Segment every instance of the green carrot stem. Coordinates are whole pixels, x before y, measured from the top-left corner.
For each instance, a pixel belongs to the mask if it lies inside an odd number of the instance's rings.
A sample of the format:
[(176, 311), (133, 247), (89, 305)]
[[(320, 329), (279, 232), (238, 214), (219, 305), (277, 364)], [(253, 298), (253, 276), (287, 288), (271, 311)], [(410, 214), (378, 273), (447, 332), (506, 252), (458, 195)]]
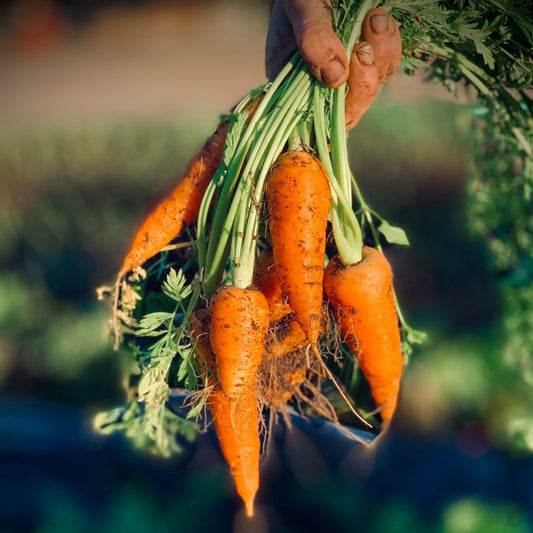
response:
[(533, 157), (533, 149), (531, 145), (524, 134), (521, 128), (516, 127), (512, 128), (511, 128), (520, 145), (521, 145), (524, 150), (529, 157)]
[(352, 208), (350, 200), (345, 197), (344, 192), (337, 179), (330, 156), (326, 131), (324, 106), (325, 102), (322, 93), (323, 89), (315, 82), (313, 98), (313, 111), (316, 141), (319, 157), (325, 169), (329, 179), (331, 190), (331, 205), (330, 214), (334, 236), (340, 258), (343, 264), (355, 264), (362, 260), (362, 249), (363, 241), (361, 229)]
[[(258, 177), (251, 204), (248, 210), (247, 222), (246, 229), (243, 236), (237, 234), (237, 239), (243, 241), (243, 246), (239, 255), (238, 264), (234, 270), (235, 284), (239, 283), (244, 287), (248, 286), (252, 281), (255, 258), (256, 238), (259, 219), (259, 213), (263, 195), (265, 178), (270, 168), (283, 149), (291, 132), (299, 119), (298, 114), (287, 113), (283, 122), (274, 139), (260, 168), (260, 173)], [(305, 98), (305, 93), (301, 99), (295, 102), (295, 107), (299, 106)]]
[(208, 244), (207, 233), (207, 220), (212, 200), (217, 188), (217, 180), (213, 179), (209, 184), (204, 195), (203, 201), (200, 206), (197, 224), (197, 251), (198, 263), (201, 267), (206, 264), (207, 248)]
[[(348, 161), (346, 131), (345, 120), (345, 84), (332, 92), (331, 127), (331, 139), (330, 144), (331, 148), (330, 152), (333, 170), (339, 188), (342, 192), (337, 194), (337, 198), (341, 199), (344, 198), (349, 202), (344, 209), (335, 209), (339, 224), (344, 225), (349, 224), (350, 213), (352, 212), (351, 200), (352, 196), (349, 164)], [(344, 251), (347, 245), (340, 245)]]
[[(230, 191), (238, 176), (238, 171), (242, 165), (245, 157), (247, 148), (246, 144), (255, 130), (264, 112), (269, 107), (272, 96), (276, 89), (283, 81), (292, 68), (292, 64), (290, 61), (280, 73), (276, 79), (269, 85), (264, 85), (261, 91), (265, 93), (253, 117), (249, 122), (244, 134), (237, 133), (239, 137), (238, 147), (236, 153), (229, 158), (227, 154), (228, 146), (226, 145), (224, 149), (225, 158), (230, 159), (229, 168), (226, 168), (226, 174), (231, 174), (235, 180), (222, 179), (223, 192), (222, 197), (224, 199), (231, 198)], [(220, 207), (217, 211), (219, 216), (214, 218), (214, 224), (215, 228), (219, 227), (219, 223), (223, 218), (225, 209), (230, 201), (216, 204)], [(238, 116), (250, 102), (250, 95), (247, 95), (236, 107), (233, 116)], [(210, 194), (208, 203), (204, 198), (201, 209), (205, 213), (209, 213), (213, 193)], [(227, 140), (234, 132), (235, 128), (239, 127), (238, 121), (234, 119), (228, 131)], [(213, 179), (211, 183), (217, 186), (222, 174), (218, 172)], [(251, 94), (255, 94), (260, 91), (254, 91)], [(205, 227), (200, 228), (205, 232)]]
[(252, 281), (255, 260), (256, 238), (259, 219), (259, 213), (263, 195), (265, 180), (271, 166), (284, 148), (291, 133), (300, 119), (299, 111), (310, 98), (311, 76), (303, 67), (294, 84), (296, 88), (279, 106), (266, 123), (251, 152), (250, 159), (250, 171), (244, 175), (249, 177), (255, 187), (247, 186), (246, 190), (249, 191), (248, 202), (244, 202), (247, 207), (246, 213), (233, 238), (236, 242), (231, 265), (234, 284), (239, 287), (247, 287)]
[[(212, 224), (203, 276), (204, 284), (204, 292), (207, 298), (215, 291), (214, 280), (220, 279), (219, 270), (223, 269), (227, 258), (227, 250), (226, 243), (229, 236), (238, 205), (234, 203), (231, 207), (226, 205), (225, 198), (237, 196), (240, 200), (240, 190), (233, 191), (237, 183), (241, 167), (246, 157), (246, 152), (245, 148), (251, 143), (251, 139), (243, 147), (240, 152), (238, 157), (234, 159), (226, 176), (222, 187), (222, 191), (218, 198), (217, 206)], [(222, 206), (226, 208), (224, 212)]]
[(308, 149), (311, 145), (312, 127), (312, 123), (309, 119), (309, 117), (305, 117), (297, 123), (294, 130), (289, 137), (289, 150)]
[[(222, 184), (217, 199), (207, 251), (202, 256), (201, 270), (203, 266), (204, 291), (207, 296), (215, 290), (215, 280), (220, 279), (220, 273), (224, 268), (228, 253), (228, 248), (227, 244), (235, 218), (242, 193), (237, 186), (240, 176), (244, 173), (242, 169), (247, 157), (254, 138), (257, 134), (258, 130), (262, 130), (262, 123), (265, 114), (270, 112), (276, 107), (276, 100), (280, 94), (279, 90), (282, 85), (290, 90), (293, 85), (294, 78), (297, 74), (297, 67), (302, 63), (299, 53), (295, 55), (271, 84), (265, 87), (265, 93), (254, 115), (238, 140), (238, 148), (232, 158), (228, 169), (222, 180)], [(245, 104), (241, 103), (235, 109), (244, 109)], [(201, 228), (205, 235), (206, 225)], [(208, 209), (207, 203), (203, 206)]]

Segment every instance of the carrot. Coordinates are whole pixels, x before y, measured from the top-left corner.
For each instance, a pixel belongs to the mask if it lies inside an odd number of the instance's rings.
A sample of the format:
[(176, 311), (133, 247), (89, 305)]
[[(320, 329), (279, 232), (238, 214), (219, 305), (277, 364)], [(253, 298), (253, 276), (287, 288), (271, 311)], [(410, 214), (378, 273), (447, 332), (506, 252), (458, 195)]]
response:
[[(185, 226), (196, 220), (203, 197), (207, 187), (220, 166), (226, 137), (230, 123), (229, 120), (222, 120), (215, 131), (206, 141), (199, 153), (192, 159), (183, 176), (173, 191), (146, 218), (134, 237), (131, 247), (124, 259), (118, 275), (119, 280), (129, 271), (142, 264), (159, 252), (173, 239), (177, 236)], [(257, 96), (244, 107), (248, 110), (248, 121), (252, 118), (261, 100), (261, 96)]]
[[(268, 327), (268, 305), (262, 293), (253, 289), (244, 289), (227, 285), (219, 288), (211, 298), (209, 307), (210, 311), (209, 338), (211, 347), (215, 355), (217, 374), (221, 389), (227, 399), (226, 407), (217, 407), (229, 410), (229, 418), (219, 417), (216, 428), (221, 445), (236, 482), (237, 490), (244, 501), (248, 515), (252, 517), (255, 494), (259, 486), (259, 459), (260, 455), (259, 418), (256, 394), (256, 379), (258, 370), (261, 364)], [(221, 400), (217, 397), (216, 402)]]
[(302, 347), (281, 356), (270, 357), (266, 355), (263, 360), (258, 379), (258, 395), (262, 403), (282, 413), (286, 412), (286, 405), (296, 393), (301, 399), (301, 395), (299, 390), (304, 383), (306, 377), (308, 360), (305, 347)]
[[(232, 412), (241, 411), (243, 407), (239, 398), (232, 403), (216, 382), (214, 374), (210, 374), (206, 379), (206, 372), (216, 370), (216, 363), (215, 356), (211, 348), (209, 337), (209, 311), (205, 308), (192, 313), (190, 320), (190, 327), (195, 343), (195, 355), (201, 369), (203, 378), (210, 389), (208, 397), (208, 403), (217, 436), (223, 456), (230, 466), (237, 492), (246, 504), (249, 516), (253, 515), (253, 501), (259, 482), (254, 489), (255, 483), (241, 466), (242, 460), (241, 449), (246, 442), (243, 438), (243, 434), (247, 433), (252, 434), (255, 421), (252, 415), (248, 424), (253, 427), (242, 426), (235, 428), (233, 423)], [(255, 451), (257, 443), (251, 439)]]
[(259, 291), (251, 289), (242, 289), (228, 284), (219, 288), (212, 297), (210, 303), (210, 338), (211, 346), (215, 354), (217, 365), (217, 375), (223, 390), (231, 398), (237, 398), (243, 390), (253, 386), (254, 374), (260, 364), (264, 349), (264, 343), (269, 322), (268, 307), (265, 297)]
[(207, 187), (220, 166), (225, 139), (229, 125), (229, 120), (224, 120), (219, 125), (213, 135), (209, 137), (200, 151), (191, 161), (184, 175), (172, 192), (147, 216), (135, 236), (128, 252), (124, 258), (115, 283), (113, 303), (113, 326), (116, 348), (119, 342), (117, 313), (121, 279), (130, 271), (140, 266), (163, 249), (170, 241), (180, 234), (184, 226), (188, 225), (196, 219), (200, 205)]
[(385, 427), (390, 422), (397, 404), (403, 364), (401, 349), (401, 342), (392, 283), (392, 271), (390, 265), (384, 255), (376, 249), (364, 246), (363, 251), (363, 260), (356, 264), (347, 266), (343, 265), (338, 256), (334, 256), (325, 268), (324, 289), (336, 320), (339, 325), (345, 341), (355, 355), (362, 371), (369, 384), (373, 398), (380, 413)]
[(195, 355), (201, 369), (203, 380), (207, 380), (207, 385), (210, 389), (208, 397), (208, 403), (217, 436), (223, 456), (230, 466), (235, 483), (237, 492), (245, 502), (253, 502), (255, 491), (250, 488), (250, 482), (243, 469), (239, 467), (242, 462), (241, 453), (242, 439), (237, 438), (239, 434), (233, 426), (230, 408), (230, 401), (224, 392), (216, 382), (214, 374), (206, 375), (207, 371), (213, 372), (216, 368), (215, 356), (211, 349), (209, 338), (209, 312), (206, 308), (193, 312), (190, 319), (190, 327), (195, 343)]
[(200, 205), (207, 186), (220, 166), (225, 139), (229, 124), (229, 120), (224, 120), (219, 125), (213, 135), (209, 137), (200, 151), (191, 161), (184, 175), (172, 192), (148, 215), (135, 235), (130, 249), (124, 258), (118, 276), (119, 280), (129, 271), (139, 266), (158, 253), (188, 225), (196, 219)]
[(263, 293), (267, 301), (270, 316), (269, 319), (271, 323), (284, 319), (287, 315), (293, 313), (292, 308), (284, 301), (280, 284), (276, 265), (273, 254), (272, 248), (268, 247), (261, 252), (255, 263), (253, 283), (258, 290)]
[(330, 189), (328, 180), (321, 162), (311, 154), (302, 150), (292, 150), (281, 155), (272, 167), (266, 186), (269, 232), (283, 298), (287, 300), (310, 343), (316, 351), (320, 332), (327, 217), (330, 205)]
[(267, 355), (273, 357), (281, 357), (301, 347), (307, 346), (309, 342), (305, 333), (294, 317), (292, 316), (280, 323), (276, 329), (273, 341), (267, 343)]
[[(226, 461), (230, 466), (230, 470), (235, 483), (236, 491), (244, 502), (248, 516), (254, 516), (254, 498), (259, 486), (259, 468), (260, 442), (258, 433), (259, 421), (256, 407), (255, 414), (251, 413), (244, 418), (243, 414), (249, 406), (250, 401), (247, 396), (232, 402), (219, 387), (215, 386), (210, 393), (208, 401), (215, 429), (222, 453)], [(240, 415), (237, 426), (235, 422), (236, 413)], [(254, 395), (253, 404), (257, 402)]]
[(277, 272), (277, 268), (274, 260), (272, 248), (264, 248), (256, 260), (253, 283), (265, 296), (269, 309), (269, 336), (266, 346), (266, 356), (271, 357), (280, 357), (308, 344), (306, 335), (294, 317), (294, 313), (289, 304), (284, 302)]

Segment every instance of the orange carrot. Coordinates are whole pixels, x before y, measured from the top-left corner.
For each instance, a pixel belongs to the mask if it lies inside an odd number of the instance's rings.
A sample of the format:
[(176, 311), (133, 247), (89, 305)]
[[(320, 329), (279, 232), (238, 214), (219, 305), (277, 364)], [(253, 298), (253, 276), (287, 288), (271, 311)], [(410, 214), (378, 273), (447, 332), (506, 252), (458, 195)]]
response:
[(268, 356), (280, 357), (289, 353), (300, 347), (308, 344), (306, 335), (294, 317), (294, 313), (289, 304), (284, 302), (277, 272), (277, 268), (274, 260), (272, 248), (265, 248), (256, 260), (253, 283), (264, 295), (268, 303), (270, 328), (272, 334), (267, 342), (266, 351)]
[(147, 217), (137, 232), (130, 248), (124, 259), (118, 275), (119, 280), (129, 271), (139, 266), (158, 253), (173, 239), (180, 234), (181, 230), (196, 219), (200, 205), (207, 187), (220, 165), (224, 143), (230, 121), (224, 120), (219, 125), (215, 132), (206, 142), (201, 150), (191, 161), (184, 175), (170, 195), (163, 200)]
[(265, 339), (269, 321), (268, 307), (265, 297), (259, 291), (251, 289), (243, 289), (233, 286), (227, 285), (219, 288), (212, 297), (210, 303), (210, 338), (211, 346), (215, 354), (217, 365), (217, 374), (222, 388), (229, 398), (238, 398), (243, 389), (253, 387), (254, 373), (259, 366), (263, 355)]
[(294, 317), (290, 317), (288, 321), (283, 321), (281, 327), (277, 328), (276, 337), (273, 342), (269, 342), (267, 345), (267, 356), (281, 357), (301, 347), (307, 346), (309, 342), (305, 333)]
[(265, 297), (267, 301), (269, 309), (271, 323), (281, 320), (289, 314), (293, 312), (291, 307), (284, 301), (280, 284), (276, 265), (274, 259), (272, 248), (265, 248), (256, 260), (254, 274), (253, 283), (257, 288)]
[(333, 257), (325, 269), (324, 282), (324, 289), (336, 320), (339, 325), (345, 341), (355, 355), (363, 373), (369, 384), (373, 398), (380, 413), (385, 427), (390, 422), (397, 404), (403, 364), (401, 349), (401, 342), (392, 283), (392, 271), (390, 265), (384, 255), (374, 248), (363, 247), (363, 260), (355, 265), (344, 266), (338, 256)]
[(269, 309), (269, 317), (271, 334), (266, 347), (267, 356), (280, 357), (308, 344), (306, 335), (294, 317), (294, 313), (289, 304), (284, 301), (275, 263), (272, 248), (265, 248), (260, 254), (256, 261), (253, 282), (257, 289), (262, 292), (266, 299)]
[[(250, 489), (249, 476), (245, 475), (244, 471), (240, 466), (242, 462), (241, 452), (242, 438), (237, 437), (243, 432), (242, 428), (238, 431), (234, 428), (231, 415), (230, 402), (227, 396), (216, 382), (214, 374), (210, 374), (207, 378), (207, 385), (210, 389), (208, 399), (208, 403), (212, 417), (214, 426), (223, 456), (231, 467), (231, 472), (235, 482), (237, 492), (245, 502), (253, 502), (255, 491)], [(205, 381), (207, 371), (213, 372), (216, 368), (215, 356), (211, 349), (209, 338), (209, 311), (204, 309), (194, 311), (190, 319), (190, 327), (195, 343), (195, 355), (202, 372), (202, 377)], [(239, 410), (240, 406), (235, 408)]]
[(283, 297), (287, 299), (310, 343), (316, 351), (320, 332), (327, 217), (330, 206), (330, 190), (328, 178), (320, 161), (311, 154), (302, 150), (292, 150), (281, 155), (272, 167), (266, 186), (269, 232)]
[(115, 339), (115, 347), (118, 347), (119, 340), (117, 315), (121, 281), (128, 272), (141, 265), (161, 251), (170, 241), (180, 234), (184, 226), (188, 225), (196, 219), (206, 189), (219, 167), (221, 162), (224, 144), (230, 121), (224, 120), (219, 125), (214, 133), (206, 142), (201, 150), (191, 161), (184, 175), (170, 195), (163, 200), (147, 217), (135, 235), (129, 251), (124, 258), (115, 283), (113, 303), (113, 328)]
[(270, 357), (267, 355), (263, 360), (258, 381), (258, 395), (264, 404), (282, 413), (286, 412), (287, 404), (295, 394), (301, 398), (299, 392), (306, 379), (308, 360), (305, 347), (303, 347), (279, 357)]
[[(232, 412), (238, 412), (247, 407), (245, 403), (241, 405), (241, 399), (231, 402), (224, 392), (216, 382), (214, 374), (207, 376), (207, 384), (211, 389), (207, 400), (222, 454), (230, 466), (237, 492), (246, 504), (249, 516), (253, 515), (253, 500), (259, 484), (259, 479), (255, 488), (255, 481), (250, 481), (250, 474), (242, 467), (243, 459), (241, 448), (246, 445), (246, 434), (254, 435), (254, 424), (259, 428), (259, 419), (255, 420), (253, 416), (249, 417), (249, 421), (236, 428), (233, 423)], [(216, 368), (216, 362), (209, 338), (209, 311), (205, 309), (195, 311), (191, 316), (190, 324), (195, 343), (195, 354), (204, 380), (208, 369), (212, 373)], [(257, 440), (250, 438), (254, 454), (259, 441), (259, 436)]]
[(256, 394), (256, 376), (262, 360), (269, 319), (268, 305), (262, 293), (252, 289), (244, 289), (233, 286), (222, 286), (212, 296), (209, 307), (210, 311), (209, 337), (211, 347), (215, 355), (218, 379), (222, 390), (227, 398), (230, 424), (221, 419), (217, 433), (236, 482), (238, 491), (245, 503), (248, 516), (252, 516), (255, 494), (259, 486), (259, 465), (260, 449), (258, 408)]
[[(229, 124), (229, 120), (222, 120), (212, 135), (207, 140), (202, 148), (191, 161), (183, 176), (171, 194), (160, 203), (147, 217), (135, 235), (130, 249), (123, 261), (118, 277), (119, 280), (129, 271), (142, 264), (159, 252), (173, 239), (177, 236), (185, 226), (196, 220), (205, 191), (220, 165)], [(262, 97), (258, 96), (251, 100), (245, 108), (248, 112), (248, 121), (252, 118), (260, 102)]]

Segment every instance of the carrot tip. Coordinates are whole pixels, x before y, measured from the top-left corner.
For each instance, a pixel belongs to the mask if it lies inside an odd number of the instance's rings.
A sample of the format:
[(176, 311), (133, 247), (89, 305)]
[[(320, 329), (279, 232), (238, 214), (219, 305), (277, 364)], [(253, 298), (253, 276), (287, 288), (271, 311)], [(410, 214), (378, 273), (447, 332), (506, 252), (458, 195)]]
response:
[(254, 496), (252, 495), (245, 503), (246, 509), (246, 513), (248, 517), (250, 517), (254, 516)]

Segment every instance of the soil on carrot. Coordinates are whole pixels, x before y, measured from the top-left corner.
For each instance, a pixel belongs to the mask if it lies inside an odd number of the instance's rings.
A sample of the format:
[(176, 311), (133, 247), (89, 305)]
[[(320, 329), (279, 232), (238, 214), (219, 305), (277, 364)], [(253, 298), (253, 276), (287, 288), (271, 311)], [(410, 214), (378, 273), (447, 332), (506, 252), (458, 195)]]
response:
[(279, 421), (280, 416), (290, 427), (290, 419), (289, 414), (292, 407), (301, 412), (309, 411), (335, 422), (336, 416), (332, 406), (320, 391), (324, 375), (321, 365), (309, 347), (305, 346), (280, 357), (264, 357), (257, 378), (257, 397), (259, 404), (270, 409), (273, 422)]
[[(285, 336), (290, 335), (289, 323), (295, 319), (292, 315), (288, 315), (270, 327), (264, 356), (257, 377), (257, 397), (259, 405), (270, 410), (274, 424), (281, 418), (290, 426), (289, 414), (292, 409), (306, 416), (317, 416), (322, 417), (334, 423), (338, 423), (338, 419), (335, 409), (328, 398), (322, 391), (324, 383), (329, 379), (326, 373), (324, 362), (319, 360), (307, 340), (288, 353), (280, 355), (274, 355), (268, 348), (276, 345), (284, 340)], [(338, 329), (327, 312), (327, 307), (323, 306), (321, 329), (321, 336), (324, 346), (327, 341), (331, 345), (327, 347), (328, 355), (337, 361), (339, 357), (341, 344)]]

